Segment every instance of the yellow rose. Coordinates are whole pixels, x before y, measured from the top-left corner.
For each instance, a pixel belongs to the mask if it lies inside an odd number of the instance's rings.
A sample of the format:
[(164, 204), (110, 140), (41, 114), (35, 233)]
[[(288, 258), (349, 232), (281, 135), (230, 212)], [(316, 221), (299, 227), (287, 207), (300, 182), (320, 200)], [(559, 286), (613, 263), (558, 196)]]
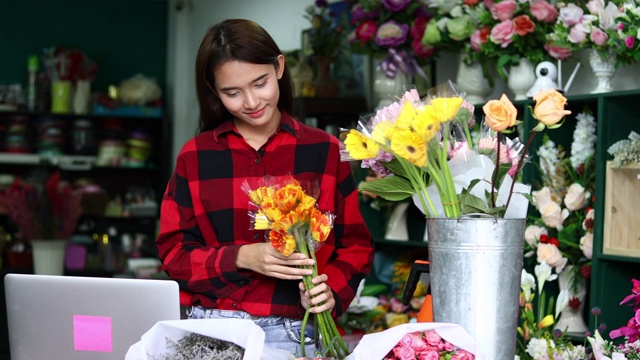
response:
[(512, 126), (516, 125), (517, 110), (505, 94), (503, 94), (500, 100), (490, 100), (482, 107), (485, 114), (485, 123), (492, 129), (498, 132), (501, 132)]
[(534, 94), (533, 99), (536, 103), (533, 113), (536, 119), (545, 125), (548, 126), (557, 124), (563, 117), (571, 113), (571, 111), (564, 109), (567, 102), (566, 98), (556, 90), (552, 89), (547, 89)]

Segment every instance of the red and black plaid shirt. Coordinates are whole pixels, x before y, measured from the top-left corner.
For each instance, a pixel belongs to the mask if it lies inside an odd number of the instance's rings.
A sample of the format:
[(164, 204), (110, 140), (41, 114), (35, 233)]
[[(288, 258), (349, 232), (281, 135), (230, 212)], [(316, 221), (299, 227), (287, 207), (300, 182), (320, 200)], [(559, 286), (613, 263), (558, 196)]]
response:
[(342, 314), (354, 297), (357, 286), (370, 270), (373, 258), (372, 238), (361, 216), (356, 186), (348, 163), (340, 161), (338, 139), (318, 129), (299, 123), (288, 114), (283, 113), (280, 128), (258, 152), (251, 147), (236, 130), (233, 122), (229, 121), (211, 131), (204, 132), (187, 142), (178, 156), (175, 170), (168, 184), (161, 207), (160, 233), (156, 241), (163, 268), (171, 278), (178, 282), (182, 291), (191, 295), (190, 304), (211, 308), (245, 311), (256, 316), (268, 316), (272, 315), (299, 318), (305, 313), (300, 303), (298, 281), (276, 279), (244, 269), (238, 269), (235, 264), (240, 246), (265, 241), (264, 231), (251, 230), (248, 195), (241, 190), (242, 181), (260, 179), (266, 175), (281, 176), (291, 174), (300, 181), (316, 181), (320, 184), (319, 208), (336, 215), (333, 231), (317, 254), (319, 272), (328, 275), (328, 283), (336, 297), (335, 316)]

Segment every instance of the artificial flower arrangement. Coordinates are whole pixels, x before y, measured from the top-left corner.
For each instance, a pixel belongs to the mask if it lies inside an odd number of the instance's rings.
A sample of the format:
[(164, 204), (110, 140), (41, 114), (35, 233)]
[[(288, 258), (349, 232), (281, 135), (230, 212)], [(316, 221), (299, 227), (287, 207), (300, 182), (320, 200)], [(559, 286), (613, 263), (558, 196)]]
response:
[(570, 275), (573, 284), (580, 276), (588, 278), (591, 272), (590, 265), (592, 256), (594, 212), (593, 206), (595, 187), (595, 167), (596, 123), (594, 117), (588, 109), (576, 116), (577, 121), (573, 136), (569, 158), (562, 147), (546, 137), (538, 151), (539, 165), (542, 180), (539, 189), (532, 192), (532, 202), (540, 216), (530, 216), (531, 221), (525, 232), (525, 259), (535, 259), (538, 263), (545, 262), (555, 269), (558, 274), (568, 265), (573, 266), (573, 271)]
[(44, 185), (40, 184), (32, 184), (17, 178), (10, 186), (0, 193), (0, 206), (4, 208), (5, 213), (18, 227), (24, 240), (68, 239), (73, 233), (78, 220), (82, 213), (81, 200), (81, 194), (73, 190), (69, 183), (62, 180), (60, 172), (55, 170), (50, 176)]
[(593, 349), (593, 354), (596, 360), (640, 360), (640, 280), (632, 279), (632, 285), (631, 294), (626, 297), (621, 301), (620, 305), (627, 304), (633, 307), (633, 314), (625, 326), (611, 331), (609, 335), (611, 339), (624, 338), (623, 342), (616, 345), (611, 341), (603, 339), (599, 331), (596, 330), (594, 336), (589, 336), (588, 340)]
[(606, 0), (590, 0), (585, 3), (559, 3), (559, 16), (553, 30), (549, 32), (548, 38), (551, 43), (547, 45), (547, 49), (555, 59), (562, 60), (570, 56), (576, 51), (582, 49), (594, 49), (603, 59), (615, 57), (616, 65), (633, 63), (640, 59), (640, 46), (636, 40), (640, 40), (639, 26), (640, 12), (637, 1)]
[(451, 2), (442, 0), (437, 0), (430, 3), (449, 7), (455, 4), (448, 12), (440, 8), (439, 12), (449, 14), (427, 27), (424, 35), (423, 42), (437, 44), (437, 39), (440, 33), (445, 32), (451, 38), (456, 41), (468, 39), (467, 55), (471, 60), (479, 58), (495, 61), (499, 75), (506, 80), (507, 76), (505, 70), (511, 66), (518, 65), (521, 58), (525, 58), (534, 64), (551, 58), (544, 46), (547, 42), (546, 37), (547, 33), (551, 31), (558, 15), (556, 8), (545, 0), (529, 1), (504, 0), (500, 1), (488, 1), (468, 0)]
[[(270, 244), (283, 255), (288, 256), (294, 252), (304, 253), (307, 258), (316, 260), (315, 254), (330, 234), (335, 216), (329, 212), (323, 212), (317, 208), (316, 203), (319, 193), (319, 187), (317, 183), (302, 184), (291, 176), (284, 177), (266, 177), (253, 184), (245, 180), (242, 185), (242, 189), (249, 197), (251, 203), (257, 209), (250, 213), (254, 230), (268, 230), (266, 235)], [(315, 322), (322, 341), (324, 355), (343, 360), (347, 354), (347, 349), (329, 310), (315, 315)], [(303, 276), (304, 287), (309, 290), (315, 287), (311, 280), (318, 275), (317, 263), (304, 267), (313, 270), (312, 275)], [(310, 313), (307, 308), (303, 319), (302, 328), (305, 329)], [(302, 355), (306, 356), (304, 336), (300, 338)]]
[(430, 18), (425, 6), (422, 1), (414, 0), (348, 0), (351, 12), (351, 32), (348, 38), (354, 53), (371, 55), (386, 56), (381, 66), (388, 78), (394, 78), (397, 72), (401, 71), (410, 76), (418, 75), (426, 77), (421, 67), (432, 56), (433, 49), (421, 42), (426, 25)]
[(326, 0), (316, 0), (313, 5), (308, 6), (305, 10), (305, 17), (310, 21), (312, 26), (308, 36), (311, 52), (304, 55), (311, 56), (324, 56), (333, 57), (337, 55), (339, 48), (344, 37), (344, 32), (342, 27), (337, 25), (335, 21), (336, 14), (334, 14), (330, 11)]
[(464, 214), (483, 213), (499, 217), (525, 217), (529, 201), (521, 193), (529, 193), (530, 187), (518, 182), (518, 175), (527, 158), (527, 152), (536, 133), (547, 127), (556, 128), (562, 118), (571, 112), (564, 109), (567, 100), (555, 90), (544, 90), (533, 96), (536, 103), (532, 113), (539, 122), (531, 131), (527, 144), (523, 146), (518, 139), (510, 139), (503, 134), (517, 124), (517, 110), (504, 94), (500, 100), (490, 100), (483, 106), (486, 128), (476, 146), (471, 139), (468, 125), (474, 111), (463, 100), (464, 94), (450, 81), (428, 91), (427, 96), (421, 100), (416, 90), (407, 91), (398, 101), (380, 110), (369, 119), (361, 119), (358, 128), (343, 132), (341, 137), (344, 142), (343, 160), (363, 160), (362, 167), (384, 167), (394, 175), (359, 184), (360, 190), (366, 190), (393, 201), (403, 200), (410, 197), (427, 217), (442, 217), (457, 218)]
[(560, 330), (551, 330), (564, 306), (569, 302), (567, 290), (561, 290), (556, 299), (545, 292), (545, 285), (554, 281), (558, 278), (558, 274), (553, 274), (550, 266), (544, 261), (534, 267), (535, 277), (524, 269), (522, 270), (520, 304), (521, 309), (518, 330), (518, 342), (517, 355), (520, 360), (561, 359), (583, 359), (586, 355), (585, 347), (581, 345), (573, 345), (570, 339)]

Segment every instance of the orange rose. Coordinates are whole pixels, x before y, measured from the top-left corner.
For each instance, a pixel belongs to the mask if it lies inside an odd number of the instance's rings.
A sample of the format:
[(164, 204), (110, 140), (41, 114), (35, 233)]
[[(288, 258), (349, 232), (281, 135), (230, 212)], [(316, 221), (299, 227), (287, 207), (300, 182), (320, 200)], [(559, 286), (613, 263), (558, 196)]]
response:
[(533, 99), (536, 103), (533, 113), (536, 119), (548, 127), (556, 124), (565, 116), (572, 113), (568, 110), (565, 110), (565, 106), (567, 102), (567, 99), (555, 89), (547, 89), (534, 94)]
[(530, 19), (528, 15), (522, 15), (513, 19), (513, 21), (516, 33), (521, 36), (525, 36), (526, 34), (534, 32), (536, 26), (534, 22)]
[(501, 132), (512, 126), (516, 125), (517, 110), (505, 94), (503, 94), (500, 100), (490, 100), (482, 107), (485, 114), (485, 123), (492, 129), (496, 131)]

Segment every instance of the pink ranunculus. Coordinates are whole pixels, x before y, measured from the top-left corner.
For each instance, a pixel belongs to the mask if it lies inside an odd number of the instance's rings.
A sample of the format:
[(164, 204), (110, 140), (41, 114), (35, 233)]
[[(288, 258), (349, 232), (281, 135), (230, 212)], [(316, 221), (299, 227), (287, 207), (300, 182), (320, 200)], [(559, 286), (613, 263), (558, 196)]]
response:
[(502, 21), (508, 20), (512, 18), (518, 6), (515, 0), (505, 0), (500, 2), (493, 5), (491, 11), (493, 18)]
[(420, 332), (411, 333), (405, 334), (398, 344), (397, 346), (404, 346), (412, 348), (416, 354), (417, 353), (426, 350), (427, 350), (427, 345), (423, 339)]
[(580, 22), (584, 13), (583, 9), (577, 5), (573, 4), (574, 3), (570, 3), (565, 7), (561, 8), (559, 12), (559, 18), (566, 28), (570, 27)]
[(428, 350), (420, 353), (419, 352), (418, 359), (421, 360), (436, 360), (440, 359), (440, 355), (438, 351), (436, 350)]
[(563, 60), (571, 56), (572, 52), (570, 48), (566, 48), (558, 46), (553, 45), (550, 43), (546, 43), (544, 47), (548, 54), (555, 59), (559, 60)]
[(427, 330), (424, 334), (424, 338), (427, 344), (434, 346), (436, 346), (440, 343), (442, 339), (440, 335), (434, 330)]
[(545, 0), (541, 0), (532, 4), (530, 8), (531, 14), (539, 21), (543, 23), (554, 23), (558, 16), (558, 12), (556, 8)]
[(480, 34), (481, 30), (476, 30), (472, 35), (470, 38), (470, 42), (471, 48), (475, 51), (479, 51), (482, 44), (481, 41)]
[(625, 40), (625, 44), (627, 48), (632, 49), (634, 47), (635, 41), (634, 37), (632, 36), (628, 36)]
[(504, 20), (492, 28), (490, 36), (491, 41), (495, 43), (500, 45), (502, 48), (506, 48), (513, 40), (512, 38), (515, 33), (515, 26), (511, 20)]
[(592, 15), (598, 15), (599, 11), (605, 8), (604, 0), (589, 0), (586, 5), (587, 8)]
[(395, 356), (397, 360), (414, 360), (415, 358), (415, 352), (411, 347), (405, 346), (395, 346), (393, 350)]
[(573, 43), (579, 44), (585, 41), (587, 37), (587, 33), (584, 28), (585, 27), (580, 26), (580, 24), (576, 24), (575, 26), (571, 27), (568, 37), (569, 41)]
[(591, 30), (590, 39), (595, 45), (602, 46), (606, 44), (609, 38), (606, 32), (599, 28), (595, 27)]

